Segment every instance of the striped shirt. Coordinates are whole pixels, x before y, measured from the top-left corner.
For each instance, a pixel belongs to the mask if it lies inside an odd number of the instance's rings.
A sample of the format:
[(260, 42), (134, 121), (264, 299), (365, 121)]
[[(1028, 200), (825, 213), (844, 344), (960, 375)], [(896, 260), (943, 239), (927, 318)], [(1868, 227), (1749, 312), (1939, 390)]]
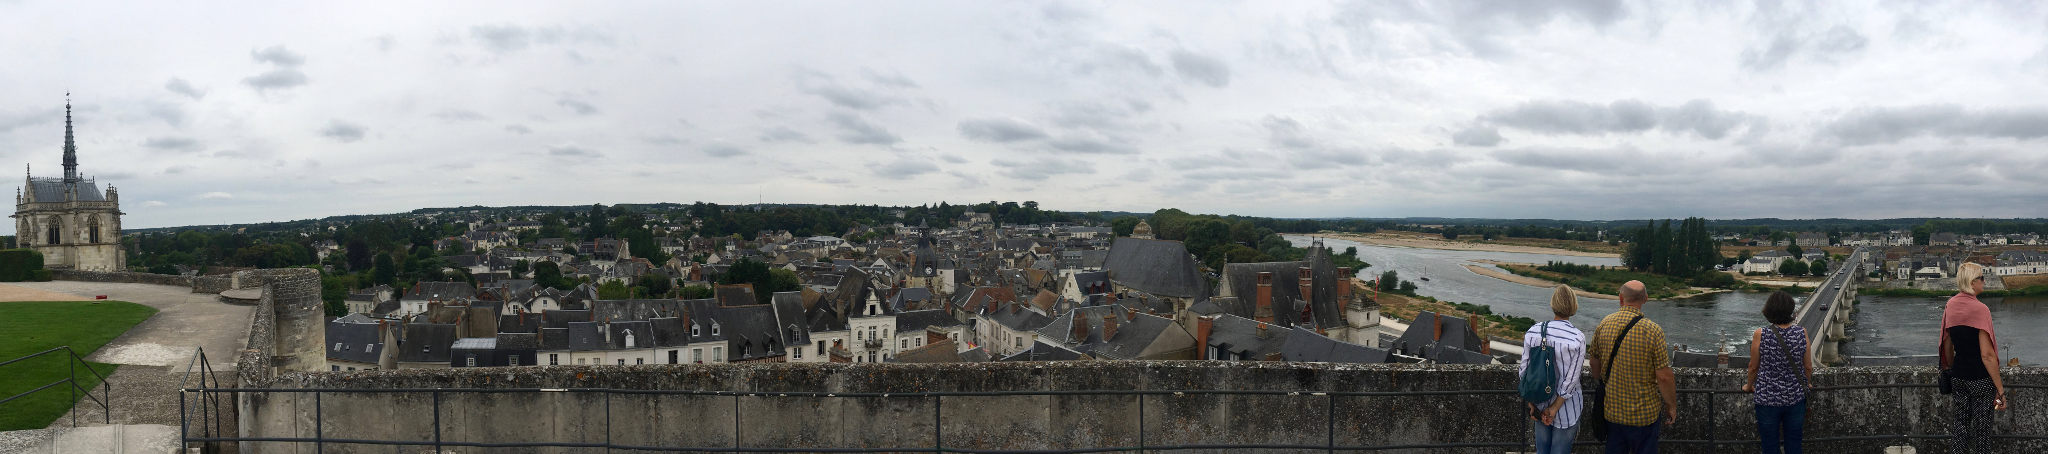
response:
[[(1555, 428), (1564, 429), (1574, 427), (1579, 421), (1582, 411), (1583, 394), (1580, 383), (1585, 360), (1585, 349), (1584, 334), (1567, 320), (1552, 320), (1532, 326), (1525, 335), (1523, 345), (1527, 348), (1543, 345), (1551, 346), (1555, 351), (1558, 384), (1556, 388), (1558, 395), (1564, 398), (1555, 419)], [(1520, 367), (1521, 373), (1526, 374), (1530, 363), (1522, 360)], [(1542, 334), (1545, 326), (1549, 327), (1547, 341)]]
[(1630, 426), (1648, 426), (1656, 423), (1665, 410), (1655, 371), (1671, 367), (1669, 348), (1662, 327), (1646, 317), (1631, 328), (1615, 358), (1608, 358), (1614, 339), (1620, 336), (1631, 319), (1642, 314), (1639, 308), (1623, 306), (1620, 310), (1604, 318), (1597, 328), (1589, 347), (1594, 353), (1605, 359), (1602, 364), (1612, 369), (1610, 381), (1606, 385), (1608, 394), (1604, 414), (1607, 421)]

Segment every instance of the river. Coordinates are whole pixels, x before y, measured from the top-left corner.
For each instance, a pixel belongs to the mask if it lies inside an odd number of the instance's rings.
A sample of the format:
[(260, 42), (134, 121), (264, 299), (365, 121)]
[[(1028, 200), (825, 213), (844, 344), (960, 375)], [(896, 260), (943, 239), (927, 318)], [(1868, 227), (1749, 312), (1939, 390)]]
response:
[[(1849, 326), (1847, 333), (1854, 339), (1844, 346), (1844, 353), (1850, 356), (1897, 356), (1934, 354), (1943, 307), (1947, 298), (1869, 296), (1859, 296), (1858, 312), (1853, 316), (1857, 323)], [(2048, 321), (2048, 297), (2031, 296), (2027, 297), (1988, 297), (1981, 299), (1991, 310), (1995, 327), (2001, 335), (1998, 340), (2000, 352), (2006, 358), (2019, 357), (2022, 364), (2043, 365), (2043, 352), (2048, 350), (2048, 336), (2035, 335), (2032, 329)]]
[[(1476, 274), (1462, 267), (1468, 264), (1496, 268), (1479, 262), (1485, 260), (1518, 263), (1543, 263), (1555, 261), (1601, 266), (1620, 266), (1620, 259), (1542, 254), (1426, 249), (1367, 245), (1348, 240), (1320, 238), (1324, 245), (1339, 253), (1350, 247), (1357, 247), (1359, 258), (1372, 266), (1360, 274), (1371, 280), (1389, 269), (1396, 271), (1400, 279), (1414, 282), (1418, 287), (1417, 293), (1441, 300), (1489, 305), (1497, 313), (1547, 320), (1552, 317), (1548, 304), (1551, 289), (1518, 284)], [(1653, 301), (1644, 307), (1645, 315), (1665, 328), (1667, 342), (1694, 351), (1709, 351), (1722, 342), (1745, 345), (1747, 332), (1764, 324), (1760, 311), (1768, 293), (1742, 292), (1724, 292), (1685, 298)], [(1612, 300), (1581, 298), (1579, 313), (1572, 318), (1573, 325), (1589, 330), (1601, 318), (1618, 310), (1618, 303)], [(1311, 238), (1304, 235), (1284, 235), (1290, 242), (1299, 247), (1309, 245)]]

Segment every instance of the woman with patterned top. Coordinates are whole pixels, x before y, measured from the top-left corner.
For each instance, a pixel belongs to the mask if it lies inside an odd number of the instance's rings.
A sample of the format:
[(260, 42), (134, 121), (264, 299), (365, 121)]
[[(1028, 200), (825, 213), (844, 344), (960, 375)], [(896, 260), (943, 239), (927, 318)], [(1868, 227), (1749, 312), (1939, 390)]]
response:
[[(1585, 335), (1568, 321), (1578, 310), (1576, 294), (1569, 286), (1559, 285), (1555, 289), (1549, 303), (1555, 319), (1531, 327), (1525, 334), (1523, 345), (1532, 348), (1543, 345), (1550, 345), (1555, 350), (1556, 386), (1554, 399), (1540, 408), (1535, 405), (1525, 404), (1530, 415), (1536, 452), (1540, 454), (1569, 453), (1578, 432), (1583, 399), (1579, 383), (1585, 361)], [(1529, 361), (1522, 361), (1520, 374), (1528, 374)]]
[(1778, 453), (1797, 454), (1801, 452), (1802, 432), (1807, 405), (1805, 397), (1811, 380), (1812, 365), (1808, 358), (1808, 338), (1805, 328), (1793, 325), (1795, 302), (1789, 294), (1775, 291), (1766, 301), (1762, 313), (1771, 325), (1754, 331), (1752, 338), (1746, 383), (1742, 390), (1752, 393), (1762, 452), (1772, 454)]

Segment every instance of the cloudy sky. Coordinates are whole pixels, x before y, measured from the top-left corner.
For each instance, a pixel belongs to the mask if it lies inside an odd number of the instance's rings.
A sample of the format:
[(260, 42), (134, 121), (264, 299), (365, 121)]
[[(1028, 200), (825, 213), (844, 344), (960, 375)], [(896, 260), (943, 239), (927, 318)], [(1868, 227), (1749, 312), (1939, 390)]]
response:
[(37, 175), (60, 175), (64, 92), (73, 92), (82, 172), (121, 189), (127, 227), (255, 222), (462, 205), (572, 204), (674, 201), (905, 204), (1031, 199), (1054, 209), (1150, 211), (1162, 207), (1264, 216), (1445, 216), (1604, 219), (1678, 216), (1739, 217), (2048, 217), (2048, 8), (2037, 2), (1437, 2), (745, 2), (461, 3), (251, 2), (246, 4), (0, 0), (0, 162), (32, 165)]

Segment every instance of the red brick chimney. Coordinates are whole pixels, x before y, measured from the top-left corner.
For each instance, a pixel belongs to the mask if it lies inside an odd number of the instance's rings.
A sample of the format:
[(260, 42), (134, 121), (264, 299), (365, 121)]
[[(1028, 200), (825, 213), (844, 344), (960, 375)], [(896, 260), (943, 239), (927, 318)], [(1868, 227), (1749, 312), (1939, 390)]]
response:
[(1433, 328), (1433, 341), (1440, 341), (1443, 334), (1443, 324), (1442, 315), (1440, 314), (1431, 318), (1434, 323)]
[(1197, 318), (1197, 327), (1195, 335), (1197, 340), (1196, 351), (1196, 359), (1201, 360), (1210, 359), (1206, 357), (1208, 348), (1207, 341), (1212, 333), (1215, 316), (1202, 316)]
[(1306, 302), (1314, 302), (1314, 296), (1313, 298), (1314, 273), (1313, 269), (1308, 267), (1298, 267), (1298, 282), (1301, 299)]
[(1256, 337), (1262, 339), (1266, 339), (1268, 336), (1268, 329), (1270, 325), (1264, 322), (1256, 323)]
[(1107, 341), (1113, 338), (1118, 328), (1118, 318), (1115, 314), (1103, 315), (1103, 323), (1102, 332), (1103, 340)]
[(1137, 310), (1133, 308), (1126, 308), (1124, 320), (1128, 321), (1130, 320), (1134, 320), (1137, 314)]
[(1353, 292), (1353, 283), (1352, 285), (1353, 271), (1351, 267), (1338, 267), (1339, 284), (1337, 289), (1339, 302), (1349, 301)]
[(1087, 320), (1081, 317), (1082, 312), (1076, 311), (1075, 316), (1071, 321), (1071, 337), (1070, 341), (1074, 343), (1084, 343), (1089, 331)]
[(1273, 321), (1272, 295), (1273, 273), (1260, 271), (1257, 275), (1257, 291), (1255, 305), (1255, 320), (1264, 323), (1269, 323)]
[(1485, 354), (1490, 354), (1490, 342), (1481, 334), (1479, 317), (1476, 315), (1468, 314), (1467, 319), (1470, 332), (1475, 336), (1480, 337), (1480, 353)]

